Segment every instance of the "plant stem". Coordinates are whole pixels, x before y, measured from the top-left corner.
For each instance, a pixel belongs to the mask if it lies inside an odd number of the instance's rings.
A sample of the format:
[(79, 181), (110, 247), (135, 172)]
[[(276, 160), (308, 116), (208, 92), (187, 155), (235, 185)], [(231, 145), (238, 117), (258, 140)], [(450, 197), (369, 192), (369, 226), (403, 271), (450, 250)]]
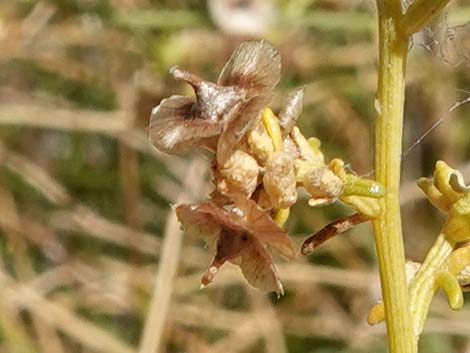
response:
[(446, 239), (445, 235), (441, 233), (433, 246), (430, 250), (425, 260), (421, 266), (411, 284), (409, 291), (410, 309), (412, 314), (414, 330), (416, 337), (421, 333), (427, 316), (428, 310), (437, 289), (435, 286), (435, 278), (437, 273), (442, 270), (442, 265), (453, 250), (453, 245), (448, 241)]
[(390, 353), (414, 353), (418, 350), (413, 332), (412, 320), (409, 308), (408, 291), (405, 273), (405, 262), (401, 226), (399, 196), (404, 96), (406, 63), (408, 47), (408, 38), (399, 36), (397, 29), (402, 13), (400, 0), (378, 0), (379, 28), (379, 76), (377, 97), (379, 105), (379, 116), (376, 127), (376, 180), (386, 187), (387, 193), (384, 198), (379, 199), (381, 210), (380, 215), (373, 221), (385, 311)]
[(400, 22), (400, 33), (404, 36), (409, 36), (419, 31), (431, 21), (435, 16), (439, 15), (442, 9), (448, 5), (451, 0), (415, 0), (409, 7), (406, 12), (403, 16)]

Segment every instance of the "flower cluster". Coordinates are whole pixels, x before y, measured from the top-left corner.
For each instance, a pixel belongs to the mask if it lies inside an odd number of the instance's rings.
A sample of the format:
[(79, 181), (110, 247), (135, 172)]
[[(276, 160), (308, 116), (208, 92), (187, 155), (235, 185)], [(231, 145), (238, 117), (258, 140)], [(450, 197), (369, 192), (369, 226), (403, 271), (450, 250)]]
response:
[(462, 174), (457, 170), (450, 168), (444, 161), (437, 161), (433, 179), (422, 178), (418, 180), (418, 185), (425, 193), (431, 203), (447, 214), (447, 219), (442, 231), (448, 241), (453, 245), (470, 240), (470, 187), (465, 185)]
[[(407, 266), (407, 276), (409, 289), (410, 307), (414, 325), (415, 334), (418, 336), (422, 331), (428, 309), (436, 291), (442, 288), (447, 295), (450, 307), (454, 310), (459, 310), (463, 305), (463, 298), (462, 289), (468, 289), (470, 281), (470, 187), (464, 183), (462, 173), (450, 167), (444, 161), (437, 161), (433, 178), (422, 178), (418, 179), (418, 185), (424, 192), (431, 203), (446, 214), (446, 219), (439, 236), (423, 262), (419, 263), (408, 261)], [(382, 302), (372, 308), (368, 320), (370, 324), (376, 324), (384, 320), (384, 308)]]
[(201, 280), (203, 286), (210, 284), (221, 266), (227, 261), (239, 265), (248, 283), (262, 290), (284, 293), (269, 250), (273, 250), (288, 259), (293, 259), (294, 253), (289, 236), (282, 228), (288, 217), (290, 207), (298, 201), (298, 187), (303, 187), (310, 196), (309, 206), (324, 206), (340, 200), (354, 208), (358, 213), (329, 226), (328, 237), (315, 235), (309, 238), (301, 250), (305, 255), (329, 237), (343, 232), (355, 224), (371, 220), (377, 215), (379, 208), (377, 201), (385, 192), (377, 182), (360, 178), (346, 171), (344, 162), (339, 159), (326, 163), (318, 139), (305, 137), (295, 124), (302, 110), (304, 89), (299, 87), (288, 95), (277, 117), (268, 107), (273, 95), (273, 90), (280, 78), (281, 63), (279, 52), (265, 40), (241, 43), (225, 65), (216, 83), (207, 82), (190, 73), (175, 67), (170, 72), (176, 79), (185, 81), (192, 86), (196, 97), (174, 96), (164, 100), (152, 112), (149, 129), (150, 138), (155, 147), (166, 153), (186, 153), (198, 147), (206, 148), (214, 152), (211, 174), (214, 188), (209, 201), (194, 205), (176, 205), (176, 212), (185, 232), (202, 238), (215, 253), (215, 257)]

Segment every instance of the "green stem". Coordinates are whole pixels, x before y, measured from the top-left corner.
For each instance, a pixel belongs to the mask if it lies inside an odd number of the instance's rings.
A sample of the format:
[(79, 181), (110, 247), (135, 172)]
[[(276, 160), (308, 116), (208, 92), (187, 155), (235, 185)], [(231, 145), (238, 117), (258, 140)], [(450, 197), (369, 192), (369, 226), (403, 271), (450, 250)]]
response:
[(426, 25), (446, 7), (451, 0), (415, 0), (409, 7), (406, 12), (403, 16), (399, 24), (400, 28), (400, 33), (404, 36), (410, 36), (415, 33), (419, 31)]
[(416, 339), (422, 331), (427, 315), (429, 307), (437, 289), (438, 289), (435, 285), (435, 280), (436, 276), (442, 269), (443, 264), (449, 256), (453, 249), (453, 245), (448, 241), (446, 239), (445, 235), (441, 233), (433, 246), (428, 253), (425, 260), (414, 278), (410, 287), (410, 308), (414, 324), (414, 328)]
[(417, 349), (409, 307), (408, 292), (405, 271), (405, 261), (401, 227), (399, 196), (404, 96), (406, 63), (408, 46), (408, 39), (397, 34), (397, 26), (402, 16), (400, 0), (378, 0), (379, 28), (379, 77), (377, 98), (379, 106), (379, 116), (376, 127), (376, 180), (383, 185), (387, 191), (386, 197), (379, 199), (381, 213), (373, 223), (385, 311), (390, 353), (415, 353)]

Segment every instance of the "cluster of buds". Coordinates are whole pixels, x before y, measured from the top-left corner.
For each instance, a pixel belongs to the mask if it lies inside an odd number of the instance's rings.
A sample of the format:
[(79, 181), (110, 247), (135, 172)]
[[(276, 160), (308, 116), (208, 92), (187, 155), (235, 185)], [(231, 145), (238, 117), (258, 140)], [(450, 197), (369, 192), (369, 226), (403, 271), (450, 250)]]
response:
[[(468, 289), (470, 282), (470, 187), (464, 183), (462, 173), (450, 167), (444, 161), (437, 161), (433, 178), (422, 178), (418, 179), (418, 185), (424, 192), (431, 203), (446, 214), (446, 219), (439, 236), (422, 264), (409, 261), (407, 265), (407, 275), (409, 290), (410, 309), (414, 323), (416, 338), (421, 333), (429, 306), (437, 290), (442, 289), (447, 295), (450, 307), (454, 310), (459, 310), (463, 305), (463, 298), (462, 289)], [(379, 303), (371, 310), (368, 320), (371, 325), (384, 320), (384, 312), (383, 303)]]
[(427, 196), (430, 202), (446, 214), (446, 221), (442, 231), (448, 241), (453, 245), (470, 240), (470, 187), (464, 183), (462, 174), (457, 170), (451, 168), (444, 161), (437, 161), (433, 179), (422, 178), (418, 180), (418, 185), (424, 192)]
[(195, 97), (173, 96), (164, 100), (153, 110), (149, 128), (150, 138), (155, 147), (166, 153), (186, 153), (198, 147), (203, 147), (212, 151), (214, 155), (211, 171), (214, 188), (209, 201), (194, 205), (183, 204), (176, 206), (176, 212), (184, 230), (203, 239), (215, 253), (215, 257), (201, 280), (203, 286), (210, 284), (221, 266), (227, 261), (239, 265), (248, 283), (262, 290), (284, 293), (269, 250), (274, 250), (289, 260), (295, 256), (289, 235), (282, 229), (289, 215), (290, 207), (296, 203), (298, 198), (298, 188), (303, 187), (310, 196), (309, 205), (316, 206), (327, 205), (339, 200), (351, 206), (358, 213), (329, 225), (328, 231), (323, 230), (308, 239), (301, 250), (305, 254), (333, 235), (341, 233), (356, 224), (373, 219), (380, 212), (377, 199), (385, 194), (383, 187), (373, 181), (360, 178), (346, 170), (344, 162), (337, 158), (326, 164), (319, 139), (305, 137), (296, 125), (303, 103), (303, 88), (298, 88), (288, 95), (277, 117), (268, 107), (273, 95), (273, 90), (280, 78), (281, 63), (279, 52), (266, 41), (243, 42), (225, 65), (216, 83), (207, 82), (193, 74), (174, 67), (170, 72), (176, 79), (185, 81), (194, 88)]

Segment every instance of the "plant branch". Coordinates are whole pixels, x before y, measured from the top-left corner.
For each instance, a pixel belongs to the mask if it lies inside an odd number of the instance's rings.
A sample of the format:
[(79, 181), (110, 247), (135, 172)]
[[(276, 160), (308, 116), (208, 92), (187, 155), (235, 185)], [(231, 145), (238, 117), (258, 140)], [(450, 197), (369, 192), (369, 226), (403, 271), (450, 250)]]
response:
[(451, 0), (415, 0), (408, 8), (406, 12), (403, 16), (399, 24), (400, 32), (403, 37), (408, 37), (419, 31), (426, 25), (436, 16), (449, 4)]
[(427, 315), (429, 307), (438, 288), (436, 285), (436, 280), (437, 276), (442, 270), (442, 266), (453, 250), (453, 246), (446, 238), (444, 234), (440, 234), (434, 245), (430, 250), (425, 260), (418, 271), (410, 286), (410, 308), (414, 324), (414, 329), (416, 337), (418, 337), (422, 331)]

